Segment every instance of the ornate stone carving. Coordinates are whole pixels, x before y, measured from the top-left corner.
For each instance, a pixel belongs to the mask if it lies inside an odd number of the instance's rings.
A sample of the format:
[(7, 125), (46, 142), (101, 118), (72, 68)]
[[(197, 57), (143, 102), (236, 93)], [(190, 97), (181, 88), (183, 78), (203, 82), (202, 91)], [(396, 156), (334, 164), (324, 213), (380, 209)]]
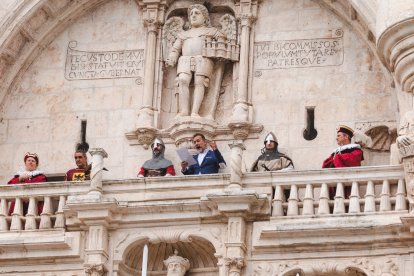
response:
[(244, 260), (241, 258), (227, 258), (225, 262), (225, 264), (228, 269), (228, 276), (239, 276), (241, 275), (241, 271), (245, 264)]
[[(164, 45), (170, 48), (166, 64), (168, 66), (175, 66), (178, 61), (176, 84), (176, 94), (178, 94), (178, 117), (186, 116), (199, 117), (200, 106), (205, 98), (205, 89), (209, 89), (208, 95), (214, 99), (211, 103), (212, 108), (208, 109), (207, 117), (213, 120), (224, 72), (225, 60), (233, 61), (238, 60), (238, 47), (236, 43), (236, 21), (234, 17), (229, 14), (225, 14), (219, 21), (221, 25), (221, 30), (211, 27), (209, 13), (205, 6), (198, 4), (193, 4), (188, 10), (188, 15), (190, 26), (189, 30), (184, 30), (184, 20), (177, 17), (173, 17), (166, 21), (164, 32)], [(192, 104), (190, 101), (190, 83), (194, 72), (194, 87)]]
[(190, 267), (190, 263), (188, 259), (178, 256), (178, 252), (179, 251), (175, 250), (173, 255), (164, 261), (164, 264), (167, 268), (167, 276), (184, 276), (186, 272)]
[(380, 276), (396, 276), (398, 271), (398, 266), (390, 259), (389, 259), (384, 262), (380, 264), (380, 269), (381, 273)]
[(104, 265), (102, 264), (87, 264), (89, 265), (85, 265), (85, 274), (88, 276), (105, 276), (107, 271)]
[(378, 125), (380, 126), (376, 126), (372, 127), (366, 131), (365, 130), (365, 134), (371, 138), (372, 140), (371, 144), (366, 147), (375, 151), (390, 151), (391, 143), (392, 145), (395, 141), (397, 137), (397, 130), (384, 125)]
[(366, 271), (370, 271), (370, 272), (374, 273), (375, 269), (375, 266), (370, 259), (364, 258), (357, 258), (359, 259), (354, 259), (353, 262), (354, 263), (359, 267), (360, 267)]
[(149, 235), (149, 241), (154, 244), (161, 243), (159, 242), (171, 243), (175, 243), (179, 241), (186, 242), (191, 242), (191, 238), (189, 232), (182, 230), (162, 229), (162, 230), (151, 232)]
[(379, 38), (377, 44), (379, 54), (380, 52), (380, 57), (384, 63), (394, 75), (396, 81), (400, 84), (403, 91), (409, 92), (413, 92), (414, 86), (414, 75), (412, 63), (414, 62), (414, 56), (411, 51), (414, 47), (414, 37), (413, 35), (414, 31), (412, 27), (414, 23), (414, 19), (410, 17), (410, 19), (399, 22), (386, 30)]
[(398, 131), (397, 146), (398, 146), (400, 155), (403, 161), (404, 169), (405, 173), (406, 187), (407, 194), (412, 205), (414, 202), (414, 159), (414, 111), (412, 110), (406, 113), (401, 121)]

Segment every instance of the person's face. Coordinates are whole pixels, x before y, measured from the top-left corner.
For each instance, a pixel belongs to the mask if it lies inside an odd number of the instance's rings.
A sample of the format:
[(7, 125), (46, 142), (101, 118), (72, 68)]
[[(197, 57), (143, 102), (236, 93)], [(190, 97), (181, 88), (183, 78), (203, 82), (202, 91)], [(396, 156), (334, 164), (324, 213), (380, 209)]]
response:
[(83, 169), (87, 167), (87, 160), (86, 155), (85, 157), (82, 153), (78, 153), (78, 152), (74, 154), (74, 157), (77, 167)]
[(162, 149), (162, 145), (157, 143), (156, 142), (153, 146), (153, 150), (152, 148), (154, 154), (157, 155), (159, 155), (161, 153)]
[(33, 171), (37, 168), (37, 164), (36, 160), (32, 157), (27, 157), (25, 163), (25, 167), (27, 171)]
[(195, 8), (193, 8), (190, 12), (190, 22), (192, 27), (200, 27), (204, 25), (205, 21), (204, 15), (202, 13), (199, 9)]
[(347, 134), (340, 132), (338, 132), (336, 138), (337, 144), (340, 146), (349, 144), (350, 142)]
[(207, 144), (205, 140), (200, 136), (195, 136), (193, 139), (193, 143), (197, 151), (201, 153), (207, 148)]
[(183, 276), (185, 272), (182, 267), (179, 263), (170, 263), (168, 266), (167, 272), (167, 276)]
[(275, 149), (276, 145), (277, 144), (273, 141), (267, 141), (265, 145), (265, 147), (267, 150), (271, 150)]

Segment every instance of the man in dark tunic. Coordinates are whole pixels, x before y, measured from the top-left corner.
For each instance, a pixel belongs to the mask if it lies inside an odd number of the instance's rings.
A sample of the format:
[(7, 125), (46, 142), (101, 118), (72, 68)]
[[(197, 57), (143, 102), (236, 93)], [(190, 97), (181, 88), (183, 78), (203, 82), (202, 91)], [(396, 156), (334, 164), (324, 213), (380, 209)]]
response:
[(86, 152), (82, 150), (78, 150), (74, 153), (74, 157), (77, 168), (72, 169), (66, 172), (65, 179), (65, 181), (81, 181), (90, 180), (90, 176), (91, 166), (88, 162)]
[(262, 154), (258, 158), (252, 165), (251, 171), (266, 171), (289, 170), (294, 169), (293, 161), (286, 155), (278, 151), (278, 142), (276, 136), (271, 132), (267, 134), (267, 135), (264, 141), (265, 147), (261, 150)]
[(156, 138), (151, 145), (152, 153), (153, 158), (145, 161), (143, 165), (140, 169), (138, 173), (138, 177), (145, 177), (166, 176), (175, 176), (175, 171), (174, 166), (170, 160), (164, 158), (165, 147), (164, 143), (160, 138)]

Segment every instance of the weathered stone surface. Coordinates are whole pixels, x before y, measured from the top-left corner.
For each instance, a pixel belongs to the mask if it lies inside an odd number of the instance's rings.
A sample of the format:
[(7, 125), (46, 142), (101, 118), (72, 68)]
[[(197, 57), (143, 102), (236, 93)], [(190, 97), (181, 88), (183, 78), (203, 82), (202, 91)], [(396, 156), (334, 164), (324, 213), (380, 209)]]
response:
[[(0, 183), (6, 183), (22, 166), (25, 152), (36, 152), (40, 159), (40, 169), (48, 174), (63, 173), (74, 166), (73, 154), (76, 144), (81, 142), (81, 122), (86, 121), (86, 140), (92, 148), (103, 148), (109, 156), (93, 168), (97, 177), (90, 182), (74, 183), (47, 183), (42, 186), (1, 186), (0, 211), (0, 247), (2, 272), (6, 275), (103, 275), (138, 275), (144, 243), (149, 242), (157, 250), (163, 250), (158, 259), (150, 256), (150, 273), (165, 274), (166, 270), (158, 260), (173, 254), (173, 246), (182, 247), (185, 259), (190, 255), (190, 275), (295, 275), (300, 272), (311, 275), (345, 274), (409, 276), (414, 274), (410, 251), (414, 222), (409, 211), (413, 209), (412, 164), (406, 159), (405, 172), (401, 166), (378, 166), (389, 164), (390, 153), (364, 148), (363, 168), (320, 170), (322, 162), (336, 147), (336, 126), (343, 124), (356, 128), (367, 125), (397, 127), (405, 113), (413, 108), (413, 74), (411, 65), (413, 1), (405, 0), (356, 1), (352, 0), (207, 1), (212, 27), (219, 27), (219, 19), (228, 12), (238, 20), (234, 31), (238, 54), (223, 66), (223, 78), (214, 90), (217, 94), (200, 108), (200, 115), (211, 118), (175, 118), (179, 109), (176, 68), (166, 68), (165, 22), (175, 15), (188, 22), (187, 9), (194, 1), (172, 1), (30, 0), (25, 1), (7, 0), (0, 2)], [(217, 176), (182, 176), (176, 145), (191, 146), (186, 140), (195, 130), (204, 132), (216, 142), (227, 163)], [(135, 179), (139, 168), (153, 154), (138, 143), (158, 134), (166, 143), (165, 157), (173, 162), (178, 177)], [(263, 147), (264, 134), (273, 131), (278, 138), (279, 150), (292, 158), (296, 170), (288, 172), (247, 173)], [(8, 215), (8, 203), (13, 199), (16, 203), (34, 202), (34, 198), (47, 206), (36, 220), (44, 226), (59, 220), (60, 230), (23, 231), (25, 221), (34, 222), (33, 214)], [(306, 116), (310, 107), (314, 112), (314, 125), (318, 135), (312, 140), (305, 140), (303, 133), (310, 119)], [(137, 55), (129, 66), (124, 58), (129, 52)], [(340, 190), (344, 185), (345, 191), (332, 198), (331, 187)], [(205, 82), (205, 99), (212, 95)], [(10, 224), (22, 231), (9, 231)], [(200, 248), (200, 258), (193, 251)], [(391, 161), (398, 164), (398, 155)], [(128, 68), (138, 69), (126, 74)], [(62, 230), (62, 218), (67, 228)], [(204, 260), (202, 264), (191, 260)], [(100, 172), (102, 166), (109, 170)]]

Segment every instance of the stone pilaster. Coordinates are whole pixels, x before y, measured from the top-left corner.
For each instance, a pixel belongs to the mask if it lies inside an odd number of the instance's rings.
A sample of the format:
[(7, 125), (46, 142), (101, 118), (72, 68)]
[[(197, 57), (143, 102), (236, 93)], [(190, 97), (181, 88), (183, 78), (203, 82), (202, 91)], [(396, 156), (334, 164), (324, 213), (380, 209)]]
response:
[(139, 0), (138, 3), (143, 9), (144, 23), (147, 30), (147, 36), (146, 40), (144, 73), (143, 92), (143, 102), (139, 112), (136, 135), (139, 142), (147, 148), (150, 143), (154, 140), (156, 133), (156, 127), (154, 117), (156, 111), (156, 107), (154, 107), (154, 87), (156, 71), (156, 63), (158, 39), (158, 34), (160, 27), (164, 22), (165, 12), (165, 5), (164, 1), (156, 0), (151, 1)]
[(240, 37), (240, 56), (239, 65), (237, 98), (233, 107), (232, 122), (247, 122), (249, 119), (248, 86), (248, 81), (250, 58), (250, 49), (252, 45), (250, 44), (251, 38), (251, 30), (253, 23), (256, 19), (257, 13), (257, 1), (253, 0), (240, 0), (236, 5), (238, 8), (237, 18), (241, 24)]
[(264, 195), (260, 195), (253, 191), (242, 190), (238, 189), (230, 189), (219, 193), (209, 194), (202, 198), (202, 201), (211, 209), (215, 212), (227, 218), (227, 236), (225, 244), (226, 248), (225, 255), (222, 260), (219, 260), (219, 265), (220, 269), (219, 274), (221, 276), (238, 276), (243, 275), (242, 270), (246, 262), (245, 257), (247, 249), (246, 244), (246, 229), (247, 223), (251, 218), (261, 214), (269, 214), (270, 209), (265, 206), (269, 206), (269, 199)]

